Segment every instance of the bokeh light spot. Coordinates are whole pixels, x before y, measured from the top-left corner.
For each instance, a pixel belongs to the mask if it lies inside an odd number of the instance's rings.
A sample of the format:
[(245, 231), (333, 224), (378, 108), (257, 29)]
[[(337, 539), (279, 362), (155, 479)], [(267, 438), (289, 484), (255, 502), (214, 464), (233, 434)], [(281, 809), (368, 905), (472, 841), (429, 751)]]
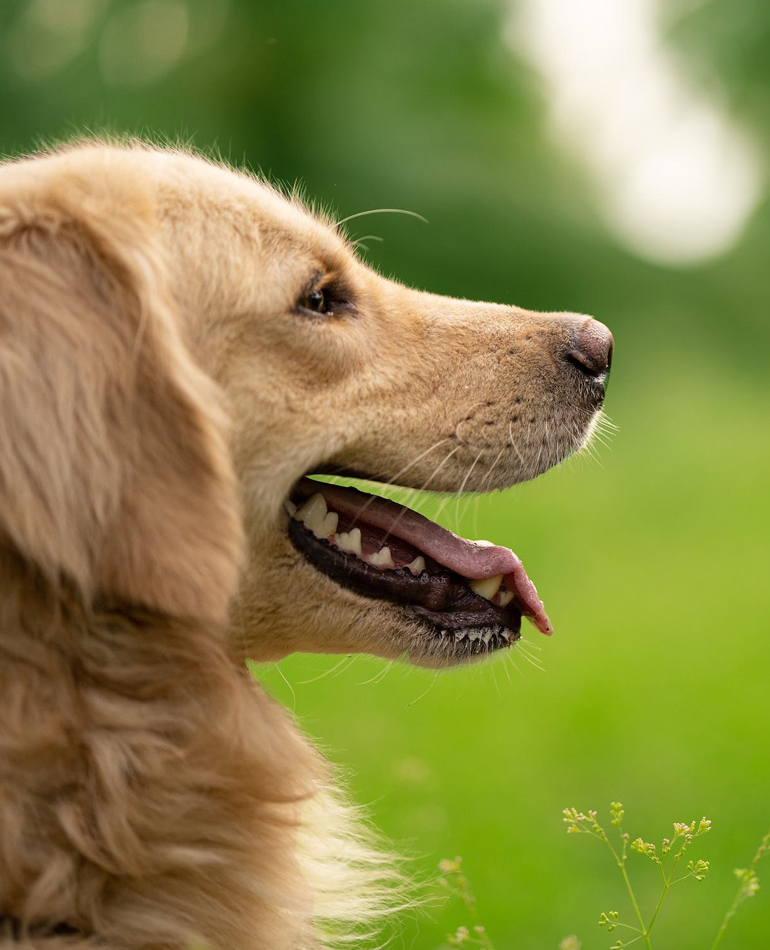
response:
[(46, 80), (69, 64), (88, 45), (95, 21), (105, 8), (107, 0), (33, 0), (24, 9), (7, 36), (7, 47), (9, 60), (18, 75), (27, 80)]
[(142, 86), (155, 82), (174, 68), (185, 53), (188, 39), (189, 20), (187, 7), (183, 0), (137, 0), (137, 2), (116, 10), (105, 26), (99, 46), (99, 62), (101, 72), (106, 82), (124, 86)]

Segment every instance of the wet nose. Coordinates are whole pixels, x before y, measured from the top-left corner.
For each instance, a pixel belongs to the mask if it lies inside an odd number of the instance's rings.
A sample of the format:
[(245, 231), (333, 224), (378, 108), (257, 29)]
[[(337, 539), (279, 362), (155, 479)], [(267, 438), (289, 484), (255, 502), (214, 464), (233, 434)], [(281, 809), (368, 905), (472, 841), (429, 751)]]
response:
[(597, 378), (610, 372), (613, 350), (613, 337), (608, 328), (599, 321), (589, 318), (578, 327), (574, 333), (572, 344), (572, 348), (567, 351), (566, 356), (567, 360), (583, 373), (591, 378)]

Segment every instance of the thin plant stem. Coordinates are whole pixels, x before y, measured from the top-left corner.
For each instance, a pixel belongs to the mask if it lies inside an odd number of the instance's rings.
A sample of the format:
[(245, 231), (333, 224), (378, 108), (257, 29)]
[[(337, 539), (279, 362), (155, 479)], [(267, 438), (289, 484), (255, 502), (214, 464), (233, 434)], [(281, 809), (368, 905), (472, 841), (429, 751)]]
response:
[(715, 950), (720, 944), (729, 923), (736, 913), (739, 906), (742, 901), (742, 888), (740, 888), (725, 916), (722, 921), (720, 928), (710, 950)]
[(678, 863), (684, 851), (684, 844), (675, 856), (669, 874), (666, 874), (661, 861), (659, 865), (660, 870), (663, 881), (663, 890), (647, 927), (647, 933), (651, 931), (663, 902), (672, 884), (672, 878)]
[(717, 950), (729, 923), (735, 915), (742, 902), (753, 893), (747, 890), (748, 881), (753, 877), (756, 882), (754, 872), (759, 861), (770, 849), (770, 830), (764, 837), (748, 869), (744, 872), (737, 892), (731, 904), (722, 921), (720, 928), (710, 950)]
[(602, 837), (612, 854), (620, 870), (635, 913), (640, 926), (639, 929), (640, 938), (644, 939), (647, 947), (651, 950), (651, 946), (648, 935), (648, 931), (646, 927), (629, 878), (625, 866), (625, 843), (623, 847), (623, 858), (620, 857), (606, 835)]
[(644, 938), (648, 950), (651, 950), (648, 928), (645, 927), (644, 921), (639, 907), (629, 878), (624, 863), (618, 862), (633, 908), (639, 922), (641, 931), (640, 936)]

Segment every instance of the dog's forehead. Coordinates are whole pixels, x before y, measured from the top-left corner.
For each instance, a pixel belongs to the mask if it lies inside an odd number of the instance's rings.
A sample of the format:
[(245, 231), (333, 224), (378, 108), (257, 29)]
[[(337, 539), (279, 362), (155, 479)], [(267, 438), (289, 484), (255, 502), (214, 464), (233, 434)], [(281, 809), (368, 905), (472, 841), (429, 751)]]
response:
[(345, 257), (351, 253), (348, 244), (332, 225), (320, 218), (295, 198), (287, 198), (272, 186), (252, 175), (184, 153), (159, 152), (152, 156), (154, 174), (162, 200), (161, 210), (164, 214), (186, 218), (191, 227), (199, 226), (209, 230), (216, 227), (233, 231), (268, 248), (273, 245), (282, 252), (294, 248), (329, 257)]

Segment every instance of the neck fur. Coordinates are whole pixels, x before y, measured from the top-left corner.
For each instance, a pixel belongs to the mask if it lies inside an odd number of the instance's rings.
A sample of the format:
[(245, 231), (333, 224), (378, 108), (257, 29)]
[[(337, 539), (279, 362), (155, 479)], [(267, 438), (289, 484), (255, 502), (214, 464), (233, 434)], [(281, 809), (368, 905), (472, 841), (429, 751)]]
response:
[(312, 946), (307, 934), (313, 901), (295, 855), (302, 807), (326, 781), (326, 765), (293, 727), (285, 713), (228, 658), (223, 632), (139, 611), (85, 611), (61, 591), (54, 592), (14, 557), (3, 562), (0, 610), (0, 914), (19, 920), (23, 926), (65, 925), (123, 947), (188, 948), (192, 944), (238, 948)]

